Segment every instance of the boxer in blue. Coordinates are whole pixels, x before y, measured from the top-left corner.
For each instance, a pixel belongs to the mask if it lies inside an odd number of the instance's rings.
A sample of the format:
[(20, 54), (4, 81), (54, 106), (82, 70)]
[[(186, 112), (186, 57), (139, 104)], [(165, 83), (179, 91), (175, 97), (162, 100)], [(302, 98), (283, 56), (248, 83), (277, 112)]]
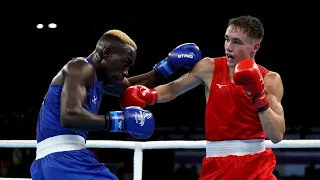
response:
[(154, 118), (152, 113), (139, 107), (128, 107), (124, 108), (120, 111), (110, 111), (104, 115), (99, 115), (98, 112), (103, 93), (118, 96), (122, 93), (125, 88), (134, 85), (143, 85), (152, 88), (162, 79), (167, 77), (179, 68), (188, 65), (187, 67), (194, 64), (201, 59), (201, 53), (198, 47), (194, 43), (183, 44), (172, 50), (168, 57), (155, 65), (153, 70), (144, 74), (128, 78), (128, 70), (134, 64), (137, 53), (137, 47), (135, 43), (128, 35), (121, 31), (117, 30), (110, 30), (102, 35), (98, 41), (94, 52), (86, 58), (80, 57), (75, 58), (70, 61), (59, 71), (50, 84), (39, 113), (36, 131), (37, 147), (37, 151), (36, 158), (30, 168), (31, 176), (33, 180), (74, 180), (102, 179), (115, 180), (119, 179), (102, 163), (99, 163), (97, 158), (92, 152), (85, 148), (86, 139), (89, 131), (105, 130), (107, 132), (125, 132), (136, 138), (143, 139), (147, 139), (153, 134), (154, 128)]

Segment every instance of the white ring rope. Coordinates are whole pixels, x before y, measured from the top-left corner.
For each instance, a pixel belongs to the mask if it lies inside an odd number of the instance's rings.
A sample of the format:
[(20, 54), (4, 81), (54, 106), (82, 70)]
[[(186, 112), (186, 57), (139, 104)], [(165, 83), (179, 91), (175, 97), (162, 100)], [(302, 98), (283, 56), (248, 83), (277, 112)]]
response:
[[(106, 148), (129, 149), (135, 149), (137, 146), (141, 146), (141, 149), (204, 149), (206, 144), (206, 140), (184, 141), (179, 141), (175, 140), (167, 141), (149, 141), (145, 142), (129, 141), (105, 140), (89, 140), (85, 143), (87, 148)], [(266, 147), (269, 148), (320, 148), (320, 140), (309, 140), (282, 140), (280, 143), (274, 144), (269, 140), (266, 140)], [(0, 148), (36, 148), (36, 140), (0, 140)]]
[[(86, 141), (86, 148), (106, 148), (129, 149), (134, 149), (134, 156), (133, 160), (134, 166), (134, 180), (142, 180), (142, 175), (143, 149), (153, 149), (205, 149), (206, 145), (206, 140), (188, 141), (178, 141), (174, 140), (168, 141), (149, 141), (145, 142), (127, 141), (105, 140), (90, 140)], [(266, 140), (266, 147), (269, 148), (320, 148), (320, 140), (282, 140), (280, 143), (274, 144), (269, 140)], [(0, 140), (0, 148), (36, 148), (36, 140)], [(0, 178), (0, 180), (15, 180), (22, 179), (24, 178)]]

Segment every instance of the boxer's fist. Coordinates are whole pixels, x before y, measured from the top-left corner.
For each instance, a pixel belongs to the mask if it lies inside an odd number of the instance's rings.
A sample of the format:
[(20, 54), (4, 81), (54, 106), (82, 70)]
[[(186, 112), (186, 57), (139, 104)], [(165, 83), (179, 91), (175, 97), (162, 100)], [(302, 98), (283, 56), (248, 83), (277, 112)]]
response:
[(202, 59), (202, 54), (199, 48), (196, 44), (192, 43), (186, 43), (180, 45), (174, 49), (169, 53), (167, 58), (163, 60), (156, 64), (154, 68), (157, 74), (165, 78), (172, 74), (174, 72), (178, 69), (183, 66), (188, 69), (191, 69), (198, 61)]
[(235, 67), (234, 75), (233, 77), (235, 84), (239, 85), (243, 85), (247, 94), (252, 98), (253, 103), (257, 110), (259, 112), (263, 111), (270, 107), (266, 96), (266, 95), (264, 91), (264, 83), (263, 78), (256, 63), (252, 60), (248, 59), (244, 59), (244, 60), (239, 61)]
[(157, 93), (154, 89), (150, 89), (144, 86), (140, 85), (134, 85), (136, 86), (131, 86), (126, 89), (125, 90), (120, 97), (120, 105), (122, 108), (132, 106), (138, 106), (143, 108), (148, 105), (152, 105), (156, 102), (158, 98), (158, 94)]
[(142, 109), (143, 108), (138, 107), (130, 106), (132, 107), (125, 108), (121, 111), (112, 111), (107, 114), (106, 117), (107, 118), (109, 123), (108, 130), (112, 132), (124, 132), (128, 133), (132, 136), (139, 139), (146, 139), (152, 136), (153, 132), (154, 132), (155, 124), (153, 115), (150, 111)]
[(175, 70), (183, 66), (188, 69), (191, 69), (202, 57), (201, 51), (197, 45), (193, 43), (186, 43), (177, 47), (171, 51), (168, 55), (168, 56), (167, 60), (170, 66)]

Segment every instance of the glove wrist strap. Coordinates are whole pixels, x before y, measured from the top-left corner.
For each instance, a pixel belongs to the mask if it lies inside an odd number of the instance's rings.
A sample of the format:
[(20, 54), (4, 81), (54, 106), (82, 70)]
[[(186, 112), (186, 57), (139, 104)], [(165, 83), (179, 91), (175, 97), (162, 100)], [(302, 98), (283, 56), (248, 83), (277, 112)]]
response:
[(104, 129), (107, 131), (111, 130), (110, 129), (110, 117), (108, 112), (105, 116), (105, 125)]
[(107, 114), (109, 114), (109, 131), (112, 132), (122, 132), (124, 128), (123, 120), (124, 116), (123, 118), (123, 112), (121, 111), (111, 111)]
[(260, 112), (264, 111), (269, 108), (269, 103), (266, 95), (264, 91), (263, 90), (260, 94), (252, 99), (254, 105), (258, 112)]
[(150, 89), (150, 95), (151, 93), (150, 102), (149, 101), (148, 105), (153, 105), (157, 102), (158, 98), (158, 94), (155, 89)]
[(163, 78), (167, 78), (169, 76), (173, 73), (173, 71), (169, 64), (168, 63), (167, 59), (165, 59), (161, 61), (154, 66), (154, 69), (157, 75), (163, 77)]

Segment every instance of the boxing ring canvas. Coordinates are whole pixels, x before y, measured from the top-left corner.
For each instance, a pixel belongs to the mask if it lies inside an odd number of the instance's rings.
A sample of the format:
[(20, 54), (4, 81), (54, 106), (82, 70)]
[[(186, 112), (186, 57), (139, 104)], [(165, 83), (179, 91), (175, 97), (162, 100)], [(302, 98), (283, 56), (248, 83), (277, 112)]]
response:
[[(153, 141), (141, 142), (131, 141), (97, 140), (89, 140), (85, 143), (87, 148), (105, 148), (126, 149), (130, 149), (134, 150), (133, 165), (134, 168), (133, 173), (133, 180), (142, 180), (143, 154), (143, 150), (158, 149), (206, 149), (206, 140), (186, 141), (178, 141), (174, 140), (170, 141)], [(316, 140), (282, 140), (280, 143), (274, 144), (269, 140), (266, 140), (266, 147), (275, 149), (278, 148), (320, 148), (320, 140)], [(0, 148), (36, 148), (36, 140), (0, 140)], [(26, 180), (26, 178), (1, 178), (0, 176), (0, 180)]]

